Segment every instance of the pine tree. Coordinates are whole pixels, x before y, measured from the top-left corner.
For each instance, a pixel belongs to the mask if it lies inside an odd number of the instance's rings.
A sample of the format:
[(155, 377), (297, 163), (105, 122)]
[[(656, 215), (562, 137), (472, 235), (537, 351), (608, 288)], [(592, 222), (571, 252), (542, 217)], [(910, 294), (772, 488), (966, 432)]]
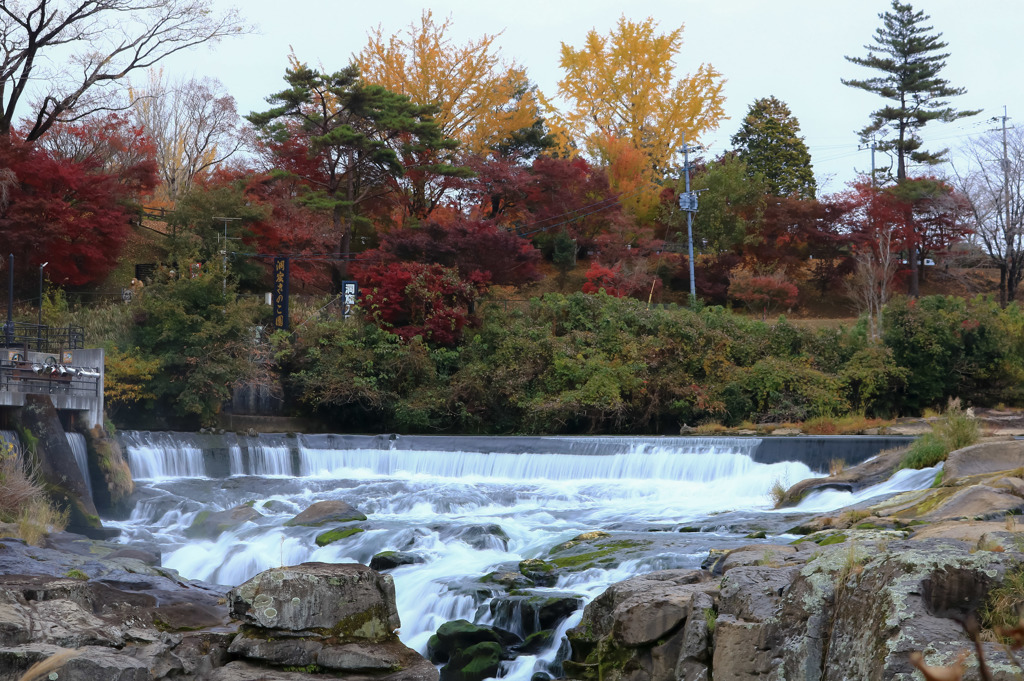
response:
[(965, 88), (952, 88), (948, 81), (938, 77), (950, 53), (941, 52), (949, 45), (941, 40), (942, 33), (932, 34), (933, 27), (921, 25), (930, 18), (921, 11), (915, 12), (912, 5), (893, 0), (892, 11), (879, 14), (884, 25), (875, 31), (875, 46), (866, 45), (867, 57), (845, 57), (849, 62), (880, 71), (883, 75), (861, 80), (843, 80), (843, 84), (871, 92), (893, 102), (872, 113), (872, 122), (858, 133), (865, 143), (886, 126), (895, 132), (895, 137), (878, 143), (877, 149), (895, 152), (897, 159), (897, 182), (907, 179), (907, 158), (916, 163), (935, 164), (942, 161), (947, 149), (935, 152), (923, 151), (918, 131), (931, 120), (949, 122), (979, 113), (976, 111), (958, 111), (948, 105), (947, 98), (964, 94)]
[(746, 164), (749, 171), (760, 173), (767, 182), (769, 190), (774, 196), (785, 196), (796, 195), (802, 198), (811, 199), (815, 198), (816, 186), (810, 155), (803, 138), (799, 136), (799, 123), (785, 103), (773, 97), (757, 99), (750, 107), (739, 130), (731, 139), (736, 152)]

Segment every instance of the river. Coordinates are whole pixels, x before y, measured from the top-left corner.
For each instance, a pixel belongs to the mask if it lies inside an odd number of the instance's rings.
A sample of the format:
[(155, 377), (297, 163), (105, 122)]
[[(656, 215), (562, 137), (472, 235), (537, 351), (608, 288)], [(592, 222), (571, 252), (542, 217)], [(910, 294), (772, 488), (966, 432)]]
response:
[[(788, 485), (820, 474), (801, 461), (757, 462), (758, 438), (421, 438), (417, 440), (315, 436), (242, 438), (214, 453), (182, 434), (129, 432), (121, 435), (138, 491), (130, 519), (104, 523), (122, 529), (121, 541), (159, 550), (164, 564), (187, 578), (234, 586), (267, 569), (310, 561), (367, 563), (380, 551), (403, 551), (424, 562), (392, 569), (402, 626), (399, 637), (408, 645), (424, 653), (429, 637), (446, 621), (461, 619), (498, 626), (525, 637), (532, 628), (491, 603), (494, 595), (480, 588), (480, 577), (497, 570), (517, 571), (519, 560), (546, 557), (552, 547), (583, 533), (597, 530), (626, 537), (651, 537), (645, 550), (615, 563), (561, 576), (554, 585), (532, 589), (530, 593), (577, 594), (582, 605), (614, 582), (657, 569), (699, 567), (711, 548), (728, 548), (756, 542), (744, 536), (758, 526), (776, 535), (810, 514), (835, 509), (873, 496), (929, 486), (935, 471), (903, 472), (884, 486), (854, 495), (835, 491), (812, 495), (799, 507), (782, 513), (771, 510), (770, 489), (778, 481)], [(344, 500), (368, 515), (359, 533), (321, 548), (314, 540), (325, 528), (285, 526), (285, 522), (316, 501)], [(557, 675), (562, 634), (580, 620), (581, 609), (560, 623), (549, 649), (504, 663), (503, 678), (524, 681), (541, 672)], [(261, 516), (210, 540), (189, 540), (184, 533), (201, 512), (226, 510), (248, 502)]]

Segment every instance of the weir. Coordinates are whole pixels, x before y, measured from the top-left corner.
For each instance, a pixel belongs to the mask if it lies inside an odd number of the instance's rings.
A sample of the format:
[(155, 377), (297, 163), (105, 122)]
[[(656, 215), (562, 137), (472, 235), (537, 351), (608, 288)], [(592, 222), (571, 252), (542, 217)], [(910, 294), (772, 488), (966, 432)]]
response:
[(827, 472), (832, 461), (842, 460), (846, 466), (856, 465), (883, 450), (906, 445), (911, 438), (896, 436), (708, 437), (529, 437), (261, 434), (257, 436), (135, 431), (127, 431), (120, 435), (134, 477), (141, 479), (186, 478), (224, 478), (240, 475), (298, 477), (344, 475), (393, 475), (397, 473), (456, 478), (466, 476), (513, 479), (575, 480), (584, 479), (700, 479), (721, 474), (714, 469), (761, 463), (801, 462), (817, 474)]

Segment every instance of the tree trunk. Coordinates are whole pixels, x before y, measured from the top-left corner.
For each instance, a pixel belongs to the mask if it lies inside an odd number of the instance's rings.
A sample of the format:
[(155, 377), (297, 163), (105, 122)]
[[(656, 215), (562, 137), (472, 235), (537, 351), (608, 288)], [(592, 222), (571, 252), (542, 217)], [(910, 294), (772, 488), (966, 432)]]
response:
[(1005, 308), (1012, 297), (1010, 295), (1008, 299), (1007, 283), (1007, 267), (1005, 263), (1001, 263), (999, 266), (1000, 277), (999, 288), (999, 300), (1001, 308)]

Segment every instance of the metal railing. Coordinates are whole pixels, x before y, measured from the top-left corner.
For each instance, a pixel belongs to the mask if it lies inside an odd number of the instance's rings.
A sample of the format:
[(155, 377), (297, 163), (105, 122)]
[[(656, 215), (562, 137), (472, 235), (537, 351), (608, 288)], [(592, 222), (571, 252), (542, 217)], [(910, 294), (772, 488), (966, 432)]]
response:
[(42, 365), (31, 362), (0, 360), (0, 391), (39, 394), (62, 394), (94, 397), (98, 395), (100, 374), (97, 369), (80, 367), (69, 367), (61, 365)]
[(34, 350), (38, 352), (58, 353), (64, 350), (84, 349), (84, 327), (71, 325), (58, 327), (17, 322), (0, 324), (0, 347), (12, 348), (20, 348), (24, 350)]

